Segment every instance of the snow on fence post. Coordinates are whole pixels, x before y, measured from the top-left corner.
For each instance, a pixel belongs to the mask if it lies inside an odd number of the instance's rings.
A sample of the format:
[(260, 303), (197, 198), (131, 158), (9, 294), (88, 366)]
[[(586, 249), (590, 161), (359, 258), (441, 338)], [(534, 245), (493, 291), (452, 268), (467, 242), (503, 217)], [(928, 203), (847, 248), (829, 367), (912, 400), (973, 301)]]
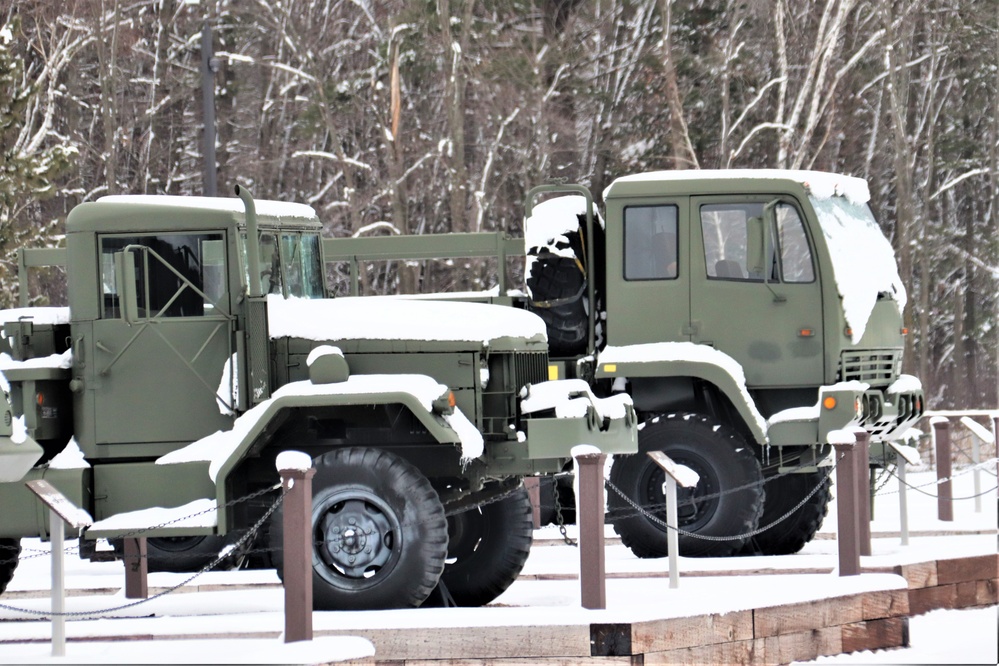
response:
[(683, 465), (678, 465), (664, 453), (660, 451), (648, 451), (648, 455), (664, 472), (665, 480), (663, 484), (663, 491), (666, 500), (667, 516), (667, 548), (669, 561), (670, 589), (678, 589), (679, 581), (678, 558), (678, 528), (677, 493), (677, 484), (687, 488), (696, 486), (699, 480), (697, 473)]
[(283, 501), (283, 582), (285, 590), (285, 631), (284, 642), (311, 641), (313, 637), (312, 615), (313, 609), (311, 513), (312, 505), (312, 477), (317, 473), (308, 454), (295, 451), (284, 451), (277, 456), (276, 465), (286, 494)]
[(945, 417), (933, 417), (930, 422), (933, 428), (937, 463), (937, 478), (938, 520), (949, 522), (953, 521), (953, 495), (951, 478), (952, 470), (950, 431), (950, 421)]
[(123, 541), (124, 550), (123, 561), (125, 568), (125, 596), (129, 599), (148, 599), (148, 568), (147, 545), (145, 537), (125, 537)]
[(577, 493), (577, 522), (579, 530), (581, 606), (588, 609), (606, 609), (606, 582), (604, 548), (604, 526), (605, 496), (603, 471), (606, 456), (595, 447), (588, 445), (579, 445), (572, 449), (578, 486)]
[(528, 493), (532, 509), (532, 519), (534, 529), (540, 529), (540, 523), (541, 508), (540, 503), (540, 477), (532, 476), (528, 476), (523, 479), (524, 485)]
[(866, 474), (862, 485), (858, 477), (856, 459), (857, 454), (855, 433), (844, 430), (833, 430), (828, 433), (827, 442), (833, 446), (837, 454), (836, 468), (837, 510), (837, 536), (839, 560), (839, 576), (859, 575), (860, 571), (860, 524), (858, 507), (861, 494), (867, 494)]

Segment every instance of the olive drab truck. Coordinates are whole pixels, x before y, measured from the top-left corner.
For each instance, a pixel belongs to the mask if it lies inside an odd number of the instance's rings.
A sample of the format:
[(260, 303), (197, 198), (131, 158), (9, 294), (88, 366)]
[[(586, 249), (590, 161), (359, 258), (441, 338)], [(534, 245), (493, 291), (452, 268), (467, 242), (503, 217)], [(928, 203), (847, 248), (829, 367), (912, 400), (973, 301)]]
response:
[(825, 436), (832, 430), (859, 426), (871, 434), (871, 466), (884, 463), (883, 443), (901, 435), (924, 412), (921, 383), (902, 373), (904, 291), (893, 254), (868, 205), (869, 193), (865, 180), (829, 173), (767, 170), (657, 171), (616, 179), (603, 193), (602, 210), (596, 210), (590, 192), (583, 186), (540, 186), (529, 192), (523, 238), (509, 238), (504, 234), (438, 236), (433, 248), (408, 238), (357, 239), (330, 249), (326, 257), (344, 261), (392, 257), (475, 256), (525, 256), (526, 296), (509, 295), (500, 274), (500, 295), (489, 299), (535, 312), (547, 323), (551, 377), (583, 379), (598, 396), (629, 395), (642, 422), (637, 455), (615, 455), (609, 477), (608, 518), (626, 545), (641, 558), (666, 554), (663, 472), (644, 452), (658, 449), (698, 473), (697, 487), (680, 493), (680, 554), (718, 556), (742, 553), (779, 554), (795, 552), (812, 539), (828, 509), (831, 450)]
[(280, 509), (257, 530), (278, 496), (275, 457), (285, 450), (303, 451), (314, 459), (312, 523), (314, 600), (317, 609), (370, 609), (442, 603), (448, 597), (461, 606), (489, 603), (517, 577), (532, 544), (532, 513), (522, 477), (557, 472), (569, 461), (571, 447), (584, 443), (619, 452), (636, 451), (637, 418), (628, 396), (597, 396), (581, 382), (550, 380), (545, 324), (533, 313), (489, 304), (396, 302), (378, 299), (327, 298), (321, 225), (310, 206), (255, 200), (237, 187), (238, 198), (111, 196), (75, 207), (68, 217), (65, 250), (22, 254), (22, 266), (63, 263), (68, 276), (68, 308), (22, 308), (1, 312), (0, 367), (6, 380), (0, 440), (0, 590), (8, 584), (17, 563), (21, 537), (48, 537), (46, 514), (24, 483), (44, 478), (95, 519), (81, 537), (81, 552), (101, 537), (120, 547), (123, 536), (146, 536), (151, 570), (196, 571), (239, 544), (228, 560), (281, 568)]

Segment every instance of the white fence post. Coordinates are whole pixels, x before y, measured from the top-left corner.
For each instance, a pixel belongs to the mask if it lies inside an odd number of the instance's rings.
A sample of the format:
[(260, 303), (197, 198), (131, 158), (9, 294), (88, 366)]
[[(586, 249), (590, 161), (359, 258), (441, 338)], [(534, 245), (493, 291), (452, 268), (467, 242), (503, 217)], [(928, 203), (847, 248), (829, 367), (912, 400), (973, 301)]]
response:
[(664, 453), (660, 451), (649, 451), (648, 456), (663, 469), (665, 476), (663, 491), (666, 500), (667, 514), (667, 541), (669, 565), (670, 589), (678, 589), (679, 581), (678, 558), (678, 530), (677, 485), (687, 488), (696, 486), (699, 479), (696, 473), (684, 466), (677, 464)]

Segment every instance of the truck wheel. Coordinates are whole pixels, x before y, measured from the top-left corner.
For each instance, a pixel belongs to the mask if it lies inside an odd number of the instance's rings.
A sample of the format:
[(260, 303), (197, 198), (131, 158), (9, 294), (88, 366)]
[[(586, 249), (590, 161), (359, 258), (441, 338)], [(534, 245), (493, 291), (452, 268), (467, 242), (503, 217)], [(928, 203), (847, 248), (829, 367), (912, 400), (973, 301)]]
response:
[(757, 528), (763, 510), (765, 493), (760, 465), (742, 436), (732, 428), (697, 414), (676, 414), (648, 423), (639, 434), (639, 453), (625, 456), (615, 456), (610, 475), (611, 484), (635, 504), (647, 508), (662, 524), (638, 511), (612, 488), (609, 494), (610, 520), (625, 545), (640, 559), (667, 556), (666, 511), (663, 491), (664, 471), (645, 454), (653, 450), (663, 451), (675, 462), (691, 468), (700, 478), (694, 489), (678, 488), (678, 521), (680, 530), (703, 536), (735, 538), (723, 540), (708, 540), (681, 533), (678, 538), (680, 555), (712, 557), (728, 556), (739, 552), (749, 539), (742, 536)]
[(19, 539), (6, 539), (0, 539), (0, 595), (4, 592), (13, 575), (18, 563), (21, 548)]
[[(146, 543), (149, 572), (191, 572), (198, 571), (216, 559), (224, 548), (238, 540), (239, 534), (231, 533), (225, 536), (209, 535), (182, 537), (162, 537), (148, 538)], [(111, 545), (116, 555), (120, 560), (124, 555), (124, 545), (122, 539), (111, 539)], [(236, 564), (233, 558), (228, 558), (220, 564), (219, 570), (232, 569)]]
[[(515, 581), (528, 557), (533, 540), (533, 511), (527, 491), (522, 487), (500, 501), (463, 511), (447, 518), (449, 538), (447, 562), (440, 580), (456, 606), (482, 606), (488, 604), (501, 594)], [(440, 584), (423, 606), (441, 606), (445, 600)]]
[(773, 527), (755, 536), (745, 547), (744, 554), (783, 555), (796, 553), (813, 539), (828, 512), (828, 504), (831, 498), (831, 482), (829, 476), (821, 472), (792, 474), (768, 480), (763, 514), (760, 520), (760, 526), (768, 525), (790, 511), (817, 486), (822, 485), (808, 500), (805, 504), (787, 518)]
[[(415, 467), (395, 454), (374, 448), (343, 448), (326, 453), (315, 460), (316, 475), (313, 480), (312, 527), (314, 545), (312, 555), (314, 609), (320, 610), (358, 610), (417, 607), (427, 598), (438, 582), (444, 567), (447, 548), (447, 521), (439, 497), (426, 477)], [(272, 520), (270, 532), (272, 559), (279, 576), (283, 575), (283, 523), (280, 509)]]

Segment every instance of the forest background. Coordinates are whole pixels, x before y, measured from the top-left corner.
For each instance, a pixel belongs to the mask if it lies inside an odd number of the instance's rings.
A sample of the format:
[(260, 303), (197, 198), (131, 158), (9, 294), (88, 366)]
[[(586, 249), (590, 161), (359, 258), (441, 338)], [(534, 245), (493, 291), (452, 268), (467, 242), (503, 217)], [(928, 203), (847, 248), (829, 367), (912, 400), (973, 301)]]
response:
[[(314, 205), (330, 235), (502, 230), (519, 235), (526, 190), (542, 182), (583, 182), (598, 194), (614, 177), (638, 171), (681, 168), (805, 168), (842, 172), (869, 180), (875, 212), (894, 246), (909, 295), (906, 371), (921, 377), (932, 407), (996, 407), (999, 395), (999, 0), (65, 0), (0, 0), (0, 307), (17, 302), (16, 248), (60, 245), (66, 213), (81, 202), (116, 193), (204, 194), (212, 176), (225, 196), (238, 180), (260, 197)], [(489, 269), (481, 264), (372, 265), (364, 276), (367, 293), (490, 286)], [(215, 99), (217, 169), (205, 174), (202, 80), (207, 78)], [(32, 290), (37, 304), (65, 303), (65, 276), (44, 272)], [(208, 26), (214, 55), (203, 65), (202, 40)], [(346, 276), (332, 269), (329, 282), (342, 291)]]

